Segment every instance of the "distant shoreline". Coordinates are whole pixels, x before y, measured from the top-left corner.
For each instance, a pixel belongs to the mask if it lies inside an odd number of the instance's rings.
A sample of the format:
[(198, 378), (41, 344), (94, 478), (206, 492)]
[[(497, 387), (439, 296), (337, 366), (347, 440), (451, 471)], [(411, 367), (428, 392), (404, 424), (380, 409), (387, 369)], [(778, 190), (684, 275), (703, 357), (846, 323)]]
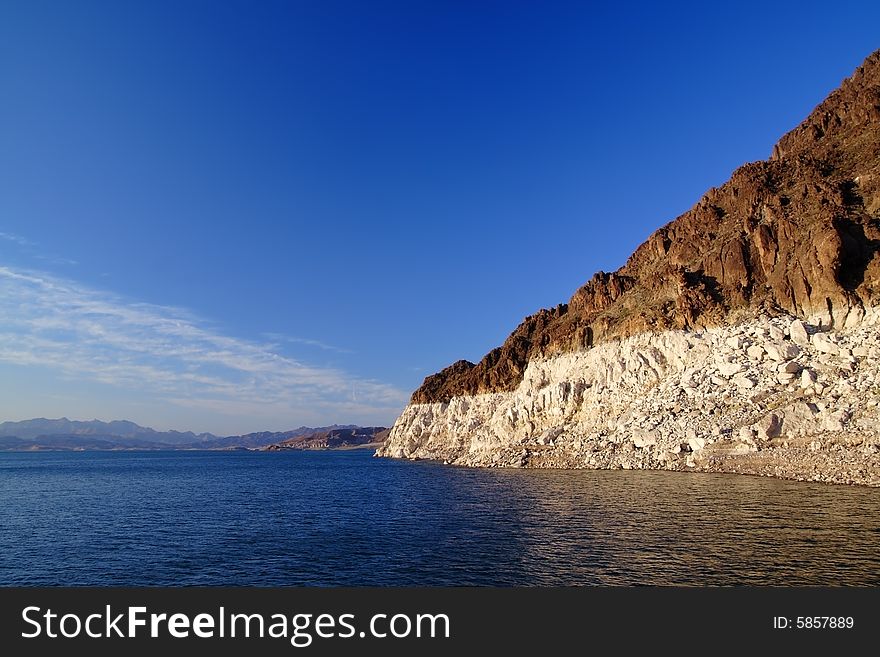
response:
[(175, 452), (276, 452), (305, 451), (348, 451), (366, 449), (378, 449), (384, 442), (376, 442), (357, 445), (348, 445), (336, 447), (315, 447), (268, 449), (268, 446), (260, 447), (189, 448), (176, 448), (172, 446), (165, 448), (108, 448), (104, 449), (98, 448), (91, 449), (77, 448), (43, 448), (21, 449), (0, 449), (0, 454), (47, 453), (106, 453), (115, 452), (138, 453)]
[(346, 445), (335, 447), (289, 447), (269, 449), (268, 447), (260, 448), (251, 451), (285, 452), (288, 451), (346, 451), (366, 449), (377, 449), (383, 445), (384, 441), (354, 445)]

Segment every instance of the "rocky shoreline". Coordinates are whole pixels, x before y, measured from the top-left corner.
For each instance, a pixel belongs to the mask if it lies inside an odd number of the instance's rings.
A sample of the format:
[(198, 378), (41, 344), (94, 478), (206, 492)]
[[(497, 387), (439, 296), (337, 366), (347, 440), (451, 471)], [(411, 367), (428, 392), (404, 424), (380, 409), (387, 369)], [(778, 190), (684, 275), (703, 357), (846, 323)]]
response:
[(763, 317), (737, 324), (700, 331), (669, 331), (637, 335), (584, 350), (530, 362), (520, 385), (513, 391), (452, 398), (449, 402), (407, 406), (376, 456), (438, 460), (449, 464), (482, 467), (642, 469), (736, 473), (880, 487), (880, 312), (870, 312), (857, 327), (832, 332), (790, 316)]
[(424, 379), (377, 456), (436, 459), (453, 464), (489, 467), (637, 468), (742, 473), (851, 484), (880, 485), (880, 176), (880, 49), (776, 144), (769, 160), (744, 164), (722, 186), (710, 189), (691, 209), (653, 233), (615, 273), (598, 272), (566, 302), (526, 317), (504, 342), (476, 363), (461, 360)]
[(295, 437), (267, 445), (261, 448), (264, 451), (305, 450), (342, 450), (375, 447), (383, 443), (389, 433), (389, 429), (385, 427), (346, 427), (327, 430), (316, 430), (309, 432), (305, 432)]

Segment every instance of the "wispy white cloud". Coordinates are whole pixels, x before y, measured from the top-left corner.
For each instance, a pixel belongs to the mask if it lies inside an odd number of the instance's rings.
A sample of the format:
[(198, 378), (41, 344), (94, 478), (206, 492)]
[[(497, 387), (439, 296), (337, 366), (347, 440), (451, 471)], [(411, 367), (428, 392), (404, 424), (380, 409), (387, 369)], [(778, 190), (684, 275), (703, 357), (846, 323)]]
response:
[(273, 346), (279, 343), (288, 343), (299, 344), (320, 349), (326, 351), (330, 351), (342, 354), (349, 354), (354, 353), (352, 350), (332, 345), (318, 340), (307, 338), (292, 336), (271, 332), (267, 332), (262, 334), (266, 339), (272, 341)]
[[(338, 369), (312, 366), (278, 353), (272, 346), (225, 335), (183, 309), (130, 302), (117, 296), (39, 272), (0, 266), (0, 362), (52, 368), (70, 379), (91, 380), (151, 395), (173, 404), (227, 414), (295, 413), (298, 409), (311, 414), (323, 409), (325, 416), (345, 421), (352, 417), (392, 417), (406, 402), (406, 393), (389, 384), (350, 375)], [(318, 341), (284, 338), (322, 348), (343, 351)]]
[(30, 241), (25, 238), (13, 233), (5, 232), (0, 232), (0, 240), (12, 242), (21, 246), (34, 246), (34, 243)]
[(79, 264), (76, 260), (60, 256), (56, 256), (43, 254), (34, 254), (34, 257), (42, 261), (50, 264), (59, 265), (71, 266)]

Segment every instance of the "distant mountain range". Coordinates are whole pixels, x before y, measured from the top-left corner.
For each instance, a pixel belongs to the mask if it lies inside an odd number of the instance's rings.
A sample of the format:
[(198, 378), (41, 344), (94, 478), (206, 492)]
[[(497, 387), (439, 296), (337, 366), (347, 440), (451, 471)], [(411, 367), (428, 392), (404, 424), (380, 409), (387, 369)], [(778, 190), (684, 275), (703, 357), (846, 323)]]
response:
[(355, 425), (334, 425), (322, 427), (302, 427), (284, 432), (256, 432), (243, 435), (219, 436), (209, 433), (200, 433), (172, 431), (159, 431), (124, 420), (106, 422), (98, 420), (78, 421), (66, 418), (54, 419), (38, 418), (25, 421), (0, 423), (0, 451), (81, 450), (235, 449), (259, 449), (273, 445), (275, 449), (298, 448), (329, 448), (358, 445), (376, 441), (376, 434), (386, 431), (384, 427), (359, 427)]

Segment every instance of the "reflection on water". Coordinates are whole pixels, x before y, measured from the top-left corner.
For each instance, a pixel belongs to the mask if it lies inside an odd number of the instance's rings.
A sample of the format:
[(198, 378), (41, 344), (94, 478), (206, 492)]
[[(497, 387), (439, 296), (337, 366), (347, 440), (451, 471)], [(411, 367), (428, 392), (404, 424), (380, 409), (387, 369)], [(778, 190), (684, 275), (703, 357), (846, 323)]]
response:
[(619, 471), (612, 472), (500, 470), (473, 470), (371, 458), (366, 451), (336, 453), (170, 453), (0, 454), (0, 584), (189, 585), (730, 585), (880, 584), (880, 490), (725, 475)]
[[(880, 584), (880, 495), (876, 490), (811, 484), (753, 477), (655, 472), (630, 472), (490, 471), (500, 490), (517, 491), (517, 522), (524, 569), (537, 584), (614, 584), (701, 585)], [(562, 581), (558, 571), (565, 569)]]

